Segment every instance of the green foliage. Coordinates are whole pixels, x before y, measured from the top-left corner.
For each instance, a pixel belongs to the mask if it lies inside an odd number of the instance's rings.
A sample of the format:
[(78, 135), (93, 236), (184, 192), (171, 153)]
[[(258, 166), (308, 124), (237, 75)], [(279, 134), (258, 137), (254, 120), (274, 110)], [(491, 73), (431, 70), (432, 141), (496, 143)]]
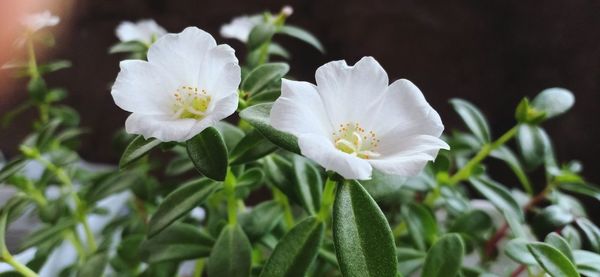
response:
[(227, 172), (228, 160), (228, 154), (226, 145), (218, 130), (212, 127), (208, 127), (200, 133), (186, 142), (186, 147), (188, 155), (197, 170), (205, 176), (217, 181), (223, 181)]

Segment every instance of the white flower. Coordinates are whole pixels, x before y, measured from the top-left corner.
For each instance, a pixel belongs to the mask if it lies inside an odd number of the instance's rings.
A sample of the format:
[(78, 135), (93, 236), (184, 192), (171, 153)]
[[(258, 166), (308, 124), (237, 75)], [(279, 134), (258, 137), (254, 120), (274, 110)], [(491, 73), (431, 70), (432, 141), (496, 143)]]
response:
[(238, 101), (237, 89), (241, 78), (239, 65), (233, 49), (227, 45), (217, 45), (213, 37), (204, 31), (194, 27), (189, 27), (178, 34), (167, 34), (154, 43), (150, 48), (147, 55), (148, 61), (134, 60), (125, 60), (120, 63), (121, 70), (118, 75), (111, 93), (117, 106), (132, 113), (125, 123), (126, 131), (133, 134), (140, 134), (147, 138), (154, 137), (161, 141), (186, 141), (218, 121), (229, 116), (237, 109)]
[(25, 16), (22, 20), (22, 24), (26, 26), (31, 32), (35, 32), (43, 28), (57, 25), (60, 21), (60, 18), (57, 16), (52, 14), (50, 11), (47, 10), (45, 11)]
[(271, 113), (270, 120), (273, 127), (297, 136), (300, 149), (303, 155), (315, 161), (328, 170), (333, 170), (347, 179), (370, 179), (373, 167), (387, 174), (413, 176), (420, 172), (427, 162), (434, 159), (441, 148), (448, 149), (448, 145), (439, 138), (443, 130), (441, 119), (435, 110), (428, 104), (420, 90), (410, 81), (402, 79), (388, 85), (388, 75), (373, 57), (365, 57), (353, 66), (348, 66), (345, 61), (334, 61), (321, 66), (316, 72), (316, 86), (311, 83), (287, 80), (282, 80), (282, 96), (274, 103)]
[(251, 32), (254, 27), (259, 24), (263, 21), (262, 15), (257, 15), (249, 16), (245, 15), (243, 16), (236, 17), (229, 23), (221, 26), (220, 33), (222, 37), (236, 39), (246, 43)]
[(117, 36), (121, 42), (135, 41), (139, 41), (148, 44), (150, 44), (167, 33), (167, 31), (153, 20), (151, 19), (146, 19), (144, 20), (140, 20), (134, 23), (129, 21), (125, 21), (119, 24), (115, 31)]

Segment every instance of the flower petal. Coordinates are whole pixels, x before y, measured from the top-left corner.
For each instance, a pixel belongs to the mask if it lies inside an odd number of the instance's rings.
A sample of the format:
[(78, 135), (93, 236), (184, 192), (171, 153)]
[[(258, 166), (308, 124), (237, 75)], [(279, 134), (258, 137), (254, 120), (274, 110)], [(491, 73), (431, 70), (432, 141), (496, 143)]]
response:
[(221, 26), (220, 35), (225, 38), (231, 38), (236, 39), (245, 43), (248, 39), (249, 35), (254, 27), (262, 22), (262, 15), (249, 16), (245, 15), (246, 16), (240, 16), (235, 18), (229, 23)]
[(158, 115), (144, 115), (133, 113), (127, 119), (125, 125), (126, 133), (135, 134), (143, 135), (145, 139), (152, 137), (164, 142), (171, 141), (184, 142), (212, 124), (212, 121), (199, 121), (192, 119), (174, 119), (170, 116)]
[(154, 65), (144, 61), (136, 60), (125, 60), (120, 63), (121, 69), (113, 86), (111, 93), (117, 106), (126, 111), (144, 114), (163, 114), (172, 113), (170, 105), (166, 104), (172, 102), (169, 92), (174, 91), (178, 85), (164, 78), (162, 71)]
[(336, 61), (330, 62), (318, 68), (315, 76), (318, 89), (333, 126), (350, 122), (359, 122), (364, 125), (367, 129), (372, 129), (364, 119), (374, 113), (373, 106), (386, 90), (389, 83), (387, 73), (375, 59), (371, 57), (364, 57), (353, 66), (348, 66), (345, 61)]
[(449, 146), (442, 140), (437, 137), (428, 135), (414, 135), (416, 136), (390, 138), (382, 140), (378, 150), (382, 154), (381, 158), (370, 160), (369, 161), (373, 167), (382, 171), (385, 173), (403, 176), (413, 176), (417, 174), (421, 171), (428, 161), (434, 160), (440, 149), (449, 149)]
[(442, 133), (444, 129), (440, 116), (429, 104), (420, 90), (411, 82), (405, 79), (401, 79), (391, 84), (388, 88), (376, 109), (378, 112), (373, 119), (379, 123), (377, 132), (380, 137), (389, 137), (397, 139), (404, 136), (424, 134), (439, 137)]
[(231, 94), (237, 94), (237, 90), (241, 80), (241, 70), (235, 55), (235, 50), (228, 45), (222, 44), (212, 48), (211, 48), (203, 60), (200, 67), (198, 79), (200, 80), (199, 87), (206, 89), (211, 96), (216, 100), (227, 97)]
[(311, 134), (325, 136), (329, 136), (332, 131), (332, 127), (325, 111), (323, 103), (315, 86), (307, 82), (292, 81), (286, 79), (282, 79), (281, 95), (275, 102), (271, 111), (270, 118), (271, 125), (277, 129), (299, 136), (306, 134)]
[(372, 171), (372, 167), (367, 161), (345, 153), (336, 149), (327, 137), (308, 134), (310, 135), (303, 135), (298, 137), (298, 142), (302, 155), (306, 156), (321, 165), (327, 170), (331, 170), (336, 172), (346, 179), (354, 179), (363, 180), (371, 178)]
[(120, 41), (124, 42), (131, 41), (139, 41), (147, 43), (151, 43), (153, 38), (159, 38), (163, 35), (167, 33), (165, 29), (159, 25), (152, 19), (144, 19), (146, 20), (141, 20), (135, 23), (128, 21), (123, 22), (116, 28), (115, 32)]
[(238, 97), (237, 93), (232, 93), (222, 98), (211, 101), (211, 105), (214, 105), (214, 107), (208, 115), (207, 117), (210, 117), (211, 120), (218, 121), (224, 119), (228, 117), (236, 111), (238, 106)]
[(213, 37), (208, 33), (196, 27), (189, 27), (177, 34), (169, 34), (165, 35), (156, 41), (148, 51), (148, 62), (155, 64), (164, 69), (165, 73), (176, 80), (180, 82), (179, 86), (198, 86), (200, 67), (210, 49), (216, 47), (216, 43)]

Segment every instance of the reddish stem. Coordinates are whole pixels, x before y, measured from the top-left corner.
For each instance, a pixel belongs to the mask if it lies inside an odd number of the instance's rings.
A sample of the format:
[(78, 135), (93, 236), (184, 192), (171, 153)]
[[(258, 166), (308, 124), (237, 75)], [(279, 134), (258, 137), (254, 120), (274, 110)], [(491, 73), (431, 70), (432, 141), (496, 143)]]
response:
[(526, 266), (522, 264), (523, 265), (521, 265), (516, 269), (512, 272), (510, 276), (512, 277), (516, 277), (520, 275), (521, 273), (525, 271), (526, 267)]

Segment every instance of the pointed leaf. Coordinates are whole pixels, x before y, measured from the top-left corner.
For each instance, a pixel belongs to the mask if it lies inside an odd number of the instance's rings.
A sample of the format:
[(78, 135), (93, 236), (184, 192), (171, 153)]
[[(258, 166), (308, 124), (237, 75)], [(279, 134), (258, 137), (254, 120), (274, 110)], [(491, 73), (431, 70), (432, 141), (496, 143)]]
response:
[(263, 104), (258, 104), (247, 108), (240, 112), (239, 116), (250, 123), (254, 127), (266, 138), (276, 145), (282, 148), (295, 153), (300, 153), (296, 137), (288, 133), (277, 130), (270, 125), (270, 112), (272, 107), (272, 103), (265, 103)]
[(264, 137), (261, 133), (256, 130), (252, 130), (241, 140), (231, 152), (230, 163), (232, 165), (238, 165), (250, 162), (255, 161), (277, 150), (277, 146), (272, 143)]
[(460, 236), (456, 234), (446, 234), (437, 241), (429, 250), (423, 268), (422, 277), (436, 277), (457, 276), (460, 270), (464, 253), (464, 244)]
[(486, 143), (491, 142), (491, 137), (489, 125), (486, 120), (481, 111), (469, 102), (464, 100), (455, 98), (450, 101), (455, 110), (461, 117), (467, 126), (471, 131), (481, 142)]
[(397, 276), (397, 262), (396, 251), (392, 232), (384, 215), (376, 203), (358, 181), (349, 181), (339, 185), (335, 201), (333, 215), (333, 231), (335, 247), (340, 269), (343, 276), (362, 276), (393, 277)]
[(307, 31), (295, 26), (290, 25), (286, 25), (281, 27), (278, 31), (278, 33), (287, 35), (298, 39), (312, 46), (323, 54), (325, 51), (323, 46), (317, 38), (313, 35)]
[(316, 257), (323, 237), (324, 229), (324, 223), (313, 216), (305, 219), (292, 228), (279, 242), (266, 263), (260, 276), (263, 277), (296, 276), (301, 277), (305, 275), (310, 265)]
[(143, 242), (140, 247), (140, 254), (144, 261), (151, 263), (158, 263), (168, 261), (181, 261), (206, 257), (210, 254), (212, 247), (215, 242), (211, 236), (196, 226), (182, 223), (175, 223), (165, 229), (157, 235)]
[(575, 267), (573, 263), (570, 262), (568, 258), (557, 249), (549, 244), (535, 242), (537, 243), (531, 243), (527, 245), (527, 248), (537, 261), (540, 266), (552, 277), (576, 277), (580, 276)]
[(272, 83), (281, 79), (289, 70), (289, 66), (285, 63), (267, 63), (258, 66), (248, 74), (242, 83), (241, 88), (242, 90), (252, 96), (263, 90), (268, 85)]
[(499, 184), (486, 177), (478, 177), (469, 179), (474, 188), (491, 202), (497, 208), (502, 212), (509, 212), (517, 217), (519, 221), (523, 221), (523, 214), (521, 209), (519, 205), (506, 188)]
[(321, 195), (323, 188), (323, 184), (321, 176), (317, 168), (310, 163), (307, 159), (301, 156), (295, 155), (293, 159), (295, 192), (299, 197), (302, 202), (302, 204), (306, 211), (313, 215), (317, 213), (320, 207), (321, 199)]
[(570, 246), (566, 240), (556, 233), (552, 233), (548, 234), (545, 239), (545, 242), (553, 246), (564, 254), (571, 262), (575, 263), (574, 256), (573, 258), (572, 250)]
[(209, 257), (209, 261), (207, 270), (208, 276), (246, 277), (250, 276), (252, 248), (246, 235), (239, 225), (227, 225), (222, 230), (217, 240)]
[(424, 206), (412, 203), (403, 208), (403, 217), (409, 229), (409, 233), (418, 249), (423, 251), (427, 249), (427, 245), (431, 245), (437, 238), (437, 224), (431, 212)]
[(218, 181), (223, 181), (227, 172), (228, 162), (228, 157), (227, 148), (223, 139), (218, 131), (213, 127), (208, 127), (200, 133), (186, 142), (187, 153), (197, 170), (205, 176)]
[(168, 195), (163, 202), (162, 201), (150, 220), (148, 226), (148, 237), (153, 237), (171, 224), (176, 220), (180, 218), (207, 199), (215, 190), (219, 184), (209, 179), (201, 179), (192, 181), (183, 185)]
[(142, 157), (146, 154), (151, 150), (160, 144), (161, 144), (161, 141), (152, 138), (148, 139), (149, 140), (144, 139), (142, 135), (138, 135), (132, 140), (126, 148), (119, 162), (119, 167), (124, 168)]

